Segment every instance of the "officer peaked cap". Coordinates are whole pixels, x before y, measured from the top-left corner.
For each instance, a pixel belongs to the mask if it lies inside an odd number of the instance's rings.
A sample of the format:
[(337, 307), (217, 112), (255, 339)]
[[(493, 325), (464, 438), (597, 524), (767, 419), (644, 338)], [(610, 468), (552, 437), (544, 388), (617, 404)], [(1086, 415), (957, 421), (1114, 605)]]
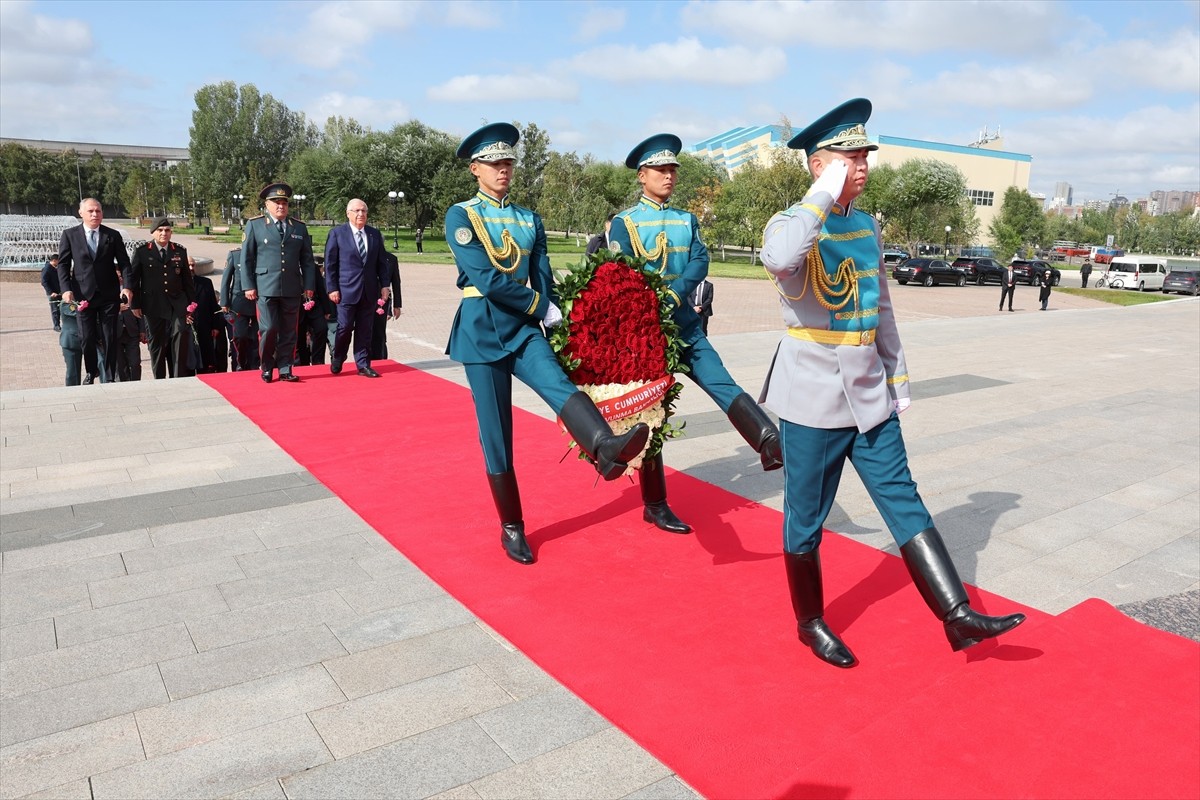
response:
[(660, 133), (645, 139), (631, 150), (625, 161), (625, 165), (630, 168), (639, 169), (644, 166), (652, 166), (679, 165), (678, 155), (682, 148), (682, 143), (680, 137), (667, 133)]
[(868, 139), (865, 126), (872, 112), (872, 104), (867, 98), (855, 98), (839, 105), (800, 131), (786, 145), (792, 149), (804, 150), (807, 157), (818, 150), (827, 149), (838, 151), (877, 150), (879, 146)]
[(293, 194), (293, 189), (289, 184), (282, 182), (277, 182), (266, 185), (260, 192), (259, 197), (263, 200), (286, 199), (290, 201)]
[(489, 162), (504, 160), (516, 160), (517, 156), (515, 147), (520, 135), (518, 129), (510, 123), (500, 122), (486, 125), (475, 131), (462, 140), (456, 152), (457, 157)]

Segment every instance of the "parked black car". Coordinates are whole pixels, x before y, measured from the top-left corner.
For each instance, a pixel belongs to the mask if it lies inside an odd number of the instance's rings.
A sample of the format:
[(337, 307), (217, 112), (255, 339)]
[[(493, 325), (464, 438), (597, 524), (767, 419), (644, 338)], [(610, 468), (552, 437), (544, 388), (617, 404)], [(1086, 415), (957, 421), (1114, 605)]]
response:
[(909, 258), (911, 254), (901, 249), (885, 247), (882, 254), (884, 266), (893, 266)]
[(1165, 279), (1162, 288), (1163, 295), (1175, 292), (1182, 294), (1190, 294), (1194, 296), (1200, 295), (1200, 269), (1172, 269)]
[(988, 257), (959, 257), (954, 260), (952, 266), (963, 270), (967, 277), (967, 280), (982, 285), (990, 281), (1003, 284), (1005, 269), (996, 259)]
[(892, 278), (902, 285), (906, 284), (911, 281), (927, 286), (945, 283), (952, 283), (958, 286), (966, 285), (966, 275), (962, 270), (952, 267), (945, 260), (919, 257), (907, 259), (893, 268)]
[(1061, 280), (1061, 271), (1045, 260), (1026, 260), (1016, 259), (1011, 262), (1015, 275), (1015, 280), (1022, 281), (1031, 286), (1042, 284), (1045, 271), (1049, 270), (1052, 275), (1052, 286), (1058, 286)]

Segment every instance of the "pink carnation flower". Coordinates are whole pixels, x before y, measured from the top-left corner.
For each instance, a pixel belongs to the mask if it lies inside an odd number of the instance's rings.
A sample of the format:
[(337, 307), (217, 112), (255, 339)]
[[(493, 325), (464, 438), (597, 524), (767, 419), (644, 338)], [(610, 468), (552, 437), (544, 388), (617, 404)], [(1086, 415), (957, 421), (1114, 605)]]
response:
[(78, 310), (86, 310), (89, 306), (89, 301), (85, 299), (81, 301), (78, 305)]
[(198, 304), (195, 302), (193, 302), (188, 305), (186, 310), (189, 314), (195, 312), (198, 308)]
[(303, 307), (305, 311), (310, 311), (315, 305), (315, 301), (311, 300), (308, 300), (303, 303)]

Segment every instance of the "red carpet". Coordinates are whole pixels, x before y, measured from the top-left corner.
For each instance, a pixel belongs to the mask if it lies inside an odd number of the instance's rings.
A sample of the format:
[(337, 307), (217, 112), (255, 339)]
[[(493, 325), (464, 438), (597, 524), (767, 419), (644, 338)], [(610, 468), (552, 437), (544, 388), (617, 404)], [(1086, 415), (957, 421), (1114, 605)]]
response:
[[(264, 386), (254, 372), (202, 376), (447, 591), (709, 798), (868, 797), (1200, 798), (1200, 645), (1135, 623), (1100, 601), (1089, 601), (1056, 617), (1025, 608), (1027, 623), (1001, 640), (953, 654), (898, 559), (831, 533), (823, 544), (829, 623), (846, 637), (862, 664), (845, 672), (822, 664), (797, 642), (781, 559), (781, 514), (683, 474), (670, 475), (672, 506), (697, 529), (691, 537), (661, 533), (641, 521), (639, 489), (626, 480), (597, 484), (590, 466), (561, 459), (567, 442), (552, 422), (518, 410), (515, 427), (516, 456), (529, 538), (539, 563), (525, 568), (504, 558), (467, 390), (419, 371), (387, 362), (378, 381), (328, 373), (327, 368), (299, 369), (303, 384)], [(971, 589), (977, 607), (998, 612), (1021, 610), (1015, 603)]]

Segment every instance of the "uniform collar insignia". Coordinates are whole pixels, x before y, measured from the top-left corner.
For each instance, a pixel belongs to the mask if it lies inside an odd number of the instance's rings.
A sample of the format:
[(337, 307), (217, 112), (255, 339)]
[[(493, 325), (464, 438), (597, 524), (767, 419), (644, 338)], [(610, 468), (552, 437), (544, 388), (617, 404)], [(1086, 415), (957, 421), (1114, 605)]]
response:
[(504, 198), (497, 199), (491, 196), (481, 189), (477, 191), (477, 197), (491, 205), (498, 208), (505, 208), (510, 205), (507, 194)]
[(648, 205), (657, 210), (664, 210), (669, 207), (669, 201), (662, 203), (660, 203), (644, 195), (640, 198), (642, 203)]

